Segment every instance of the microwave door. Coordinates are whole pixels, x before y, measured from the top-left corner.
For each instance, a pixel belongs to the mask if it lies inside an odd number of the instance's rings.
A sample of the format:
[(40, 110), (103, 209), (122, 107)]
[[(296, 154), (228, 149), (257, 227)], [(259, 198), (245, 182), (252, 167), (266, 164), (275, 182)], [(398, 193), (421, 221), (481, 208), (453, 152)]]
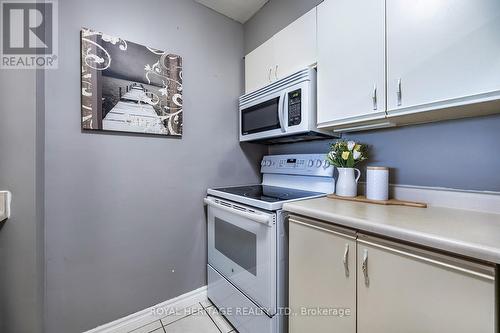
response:
[(242, 135), (248, 135), (276, 130), (281, 128), (282, 118), (281, 111), (282, 113), (282, 107), (280, 101), (282, 97), (278, 96), (245, 108), (241, 110), (241, 127)]

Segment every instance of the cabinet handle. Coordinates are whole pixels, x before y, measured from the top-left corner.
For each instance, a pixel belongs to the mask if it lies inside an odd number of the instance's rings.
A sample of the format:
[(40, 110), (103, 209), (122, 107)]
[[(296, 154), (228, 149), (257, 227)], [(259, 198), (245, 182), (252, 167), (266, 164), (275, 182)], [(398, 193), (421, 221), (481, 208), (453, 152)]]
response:
[(349, 244), (346, 244), (343, 259), (343, 263), (346, 277), (349, 277), (348, 257), (349, 251)]
[(287, 96), (287, 92), (283, 92), (279, 99), (278, 112), (279, 124), (282, 132), (285, 133), (286, 131), (286, 122), (287, 122), (285, 118), (285, 101)]
[(365, 281), (365, 285), (368, 286), (369, 286), (368, 266), (368, 250), (365, 249), (364, 251), (362, 265), (362, 269)]
[(275, 79), (278, 80), (278, 65), (276, 65), (275, 68)]
[(372, 101), (373, 99), (373, 110), (377, 110), (378, 109), (377, 104), (377, 87), (375, 83), (373, 90)]
[(272, 72), (272, 68), (269, 68), (268, 79), (269, 83), (273, 82), (272, 81), (271, 76)]
[(402, 81), (400, 78), (398, 81), (397, 99), (397, 105), (400, 106), (402, 105)]

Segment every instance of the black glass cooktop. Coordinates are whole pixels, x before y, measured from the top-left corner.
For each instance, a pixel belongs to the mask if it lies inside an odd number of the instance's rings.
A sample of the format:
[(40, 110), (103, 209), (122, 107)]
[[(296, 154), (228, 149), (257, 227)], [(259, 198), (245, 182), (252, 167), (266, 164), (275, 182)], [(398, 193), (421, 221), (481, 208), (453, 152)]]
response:
[(218, 188), (214, 189), (214, 190), (232, 194), (237, 195), (267, 202), (276, 202), (288, 200), (298, 199), (322, 195), (325, 193), (314, 192), (294, 189), (271, 186), (261, 185), (252, 185), (250, 186), (230, 187), (222, 188)]

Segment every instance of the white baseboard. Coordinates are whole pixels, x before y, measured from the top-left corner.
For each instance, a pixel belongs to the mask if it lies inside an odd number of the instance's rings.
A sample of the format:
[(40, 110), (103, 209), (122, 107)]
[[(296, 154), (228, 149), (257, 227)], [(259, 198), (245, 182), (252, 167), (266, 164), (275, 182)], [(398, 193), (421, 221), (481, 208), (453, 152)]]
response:
[[(500, 214), (500, 192), (484, 191), (463, 190), (439, 187), (416, 186), (410, 185), (402, 185), (390, 184), (390, 197), (395, 199), (422, 202), (426, 203), (430, 206), (435, 206), (458, 209), (470, 210), (491, 213)], [(363, 195), (366, 184), (360, 182), (359, 190)]]
[(160, 317), (154, 317), (155, 309), (162, 308), (177, 311), (182, 310), (199, 302), (204, 302), (207, 298), (207, 286), (202, 287), (187, 293), (166, 301), (124, 317), (85, 332), (83, 333), (106, 333), (129, 332), (153, 321), (161, 319)]

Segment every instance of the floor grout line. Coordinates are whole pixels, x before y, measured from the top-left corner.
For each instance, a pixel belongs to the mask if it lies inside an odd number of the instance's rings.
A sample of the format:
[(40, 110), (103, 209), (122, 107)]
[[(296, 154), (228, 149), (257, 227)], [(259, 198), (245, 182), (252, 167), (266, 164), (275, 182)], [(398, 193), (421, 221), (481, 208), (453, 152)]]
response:
[[(166, 326), (172, 325), (173, 324), (179, 321), (187, 318), (202, 311), (207, 315), (213, 324), (217, 329), (220, 333), (224, 333), (221, 328), (220, 328), (207, 310), (213, 307), (215, 311), (219, 311), (218, 310), (211, 302), (209, 306), (205, 307), (201, 302), (197, 302), (199, 306), (200, 305), (201, 309), (198, 310), (175, 320), (165, 325), (163, 323), (163, 319), (167, 318), (170, 316), (166, 316), (160, 319), (158, 319), (160, 323), (162, 329), (164, 333), (168, 333), (167, 332)], [(233, 328), (234, 329), (228, 332), (229, 333), (236, 333), (237, 331)], [(185, 310), (197, 304), (193, 304), (193, 305), (187, 307), (182, 310)], [(147, 324), (140, 327), (139, 328), (150, 324), (154, 322), (155, 321), (152, 322)], [(134, 333), (132, 332), (134, 331), (130, 332), (128, 333)]]
[[(162, 328), (163, 332), (164, 333), (166, 333), (165, 328), (164, 328), (162, 323), (160, 319), (159, 322), (161, 327), (159, 328)], [(152, 331), (148, 333), (154, 332), (155, 331)], [(157, 328), (156, 330), (158, 330)]]
[[(163, 329), (165, 332), (166, 333), (166, 327), (179, 321), (187, 318), (193, 315), (197, 314), (202, 311), (205, 311), (206, 313), (205, 309), (201, 303), (202, 302), (196, 302), (200, 305), (201, 309), (197, 310), (199, 311), (192, 312), (189, 314), (175, 320), (171, 322), (166, 325), (164, 325), (162, 319), (168, 318), (170, 316), (166, 316), (160, 319), (160, 324), (161, 324)], [(195, 305), (195, 304), (192, 305), (187, 307), (183, 309), (184, 311)], [(209, 317), (211, 316), (209, 315), (208, 315)]]
[(224, 333), (222, 331), (215, 322), (215, 321), (205, 307), (204, 309), (202, 304), (202, 307), (205, 312), (213, 323), (217, 329), (218, 329), (220, 333)]
[[(138, 330), (144, 327), (152, 324), (157, 321), (159, 321), (162, 328), (163, 326), (163, 325), (161, 321), (162, 320), (156, 319), (152, 321), (138, 327), (133, 329), (133, 330), (127, 332), (129, 333), (133, 333), (133, 332)], [(158, 329), (159, 328), (155, 329), (154, 329), (148, 332), (149, 333), (150, 333)]]
[(165, 333), (166, 333), (165, 325), (164, 325), (162, 320), (160, 318), (160, 323), (164, 332)]
[(201, 311), (202, 310), (198, 311), (195, 313), (191, 313), (193, 314), (186, 315), (171, 322), (170, 322), (166, 325), (165, 326), (161, 320), (161, 323), (162, 325), (165, 329), (165, 327), (175, 323), (179, 321), (187, 318)]

